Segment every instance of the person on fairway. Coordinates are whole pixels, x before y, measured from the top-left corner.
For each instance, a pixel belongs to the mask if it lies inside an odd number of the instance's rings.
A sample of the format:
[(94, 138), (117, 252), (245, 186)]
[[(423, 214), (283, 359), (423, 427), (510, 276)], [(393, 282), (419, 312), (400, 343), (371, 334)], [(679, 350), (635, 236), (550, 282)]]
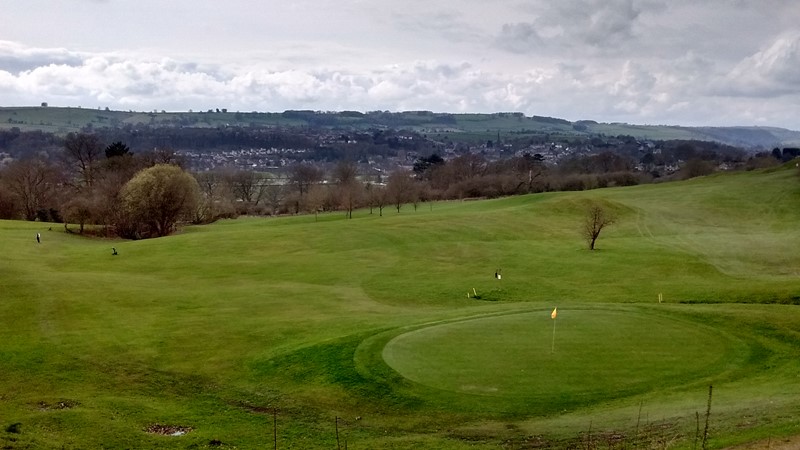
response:
[(40, 233), (37, 232), (36, 237), (37, 243), (40, 243), (41, 241), (41, 237)]

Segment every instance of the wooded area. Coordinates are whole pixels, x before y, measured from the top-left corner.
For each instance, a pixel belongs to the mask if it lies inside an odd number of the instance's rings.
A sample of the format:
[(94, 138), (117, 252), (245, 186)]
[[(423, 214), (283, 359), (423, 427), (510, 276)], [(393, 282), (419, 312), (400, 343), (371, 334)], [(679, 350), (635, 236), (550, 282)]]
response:
[[(280, 170), (268, 172), (227, 167), (188, 174), (189, 160), (167, 147), (135, 152), (123, 141), (108, 141), (102, 133), (71, 133), (62, 139), (41, 132), (0, 132), (0, 146), (26, 149), (19, 158), (9, 158), (0, 168), (0, 218), (34, 220), (77, 225), (77, 232), (84, 233), (90, 224), (93, 232), (138, 239), (169, 234), (180, 221), (198, 224), (241, 215), (272, 215), (344, 211), (349, 218), (358, 207), (382, 215), (387, 205), (400, 214), (405, 204), (417, 208), (420, 202), (473, 198), (488, 198), (548, 191), (579, 190), (647, 183), (656, 180), (694, 177), (708, 174), (719, 168), (752, 168), (776, 164), (785, 156), (791, 157), (791, 148), (747, 157), (744, 152), (716, 144), (681, 141), (663, 142), (657, 149), (637, 146), (637, 140), (616, 139), (624, 144), (615, 148), (600, 139), (588, 143), (599, 150), (594, 154), (574, 155), (557, 164), (548, 163), (541, 154), (506, 155), (469, 150), (445, 159), (433, 147), (420, 152), (412, 167), (399, 165), (390, 171), (371, 165), (355, 153), (339, 152), (332, 143), (331, 158), (298, 158)], [(674, 163), (674, 173), (664, 175), (655, 168)], [(168, 202), (152, 193), (173, 192)], [(386, 148), (415, 144), (397, 140), (397, 144), (386, 144)], [(375, 133), (373, 137), (384, 138), (388, 133)]]

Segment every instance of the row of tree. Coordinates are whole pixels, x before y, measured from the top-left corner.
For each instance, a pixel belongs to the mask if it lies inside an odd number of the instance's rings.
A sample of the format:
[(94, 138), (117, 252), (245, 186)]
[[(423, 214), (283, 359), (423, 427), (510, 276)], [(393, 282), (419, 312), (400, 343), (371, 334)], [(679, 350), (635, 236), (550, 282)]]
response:
[[(387, 173), (345, 159), (331, 165), (300, 163), (281, 173), (270, 174), (230, 169), (190, 174), (183, 169), (184, 163), (174, 152), (163, 150), (134, 153), (120, 140), (106, 146), (97, 134), (68, 134), (59, 153), (40, 153), (26, 159), (16, 160), (0, 169), (0, 218), (73, 223), (82, 234), (90, 224), (94, 230), (129, 238), (161, 236), (171, 233), (178, 222), (207, 223), (218, 219), (246, 214), (272, 215), (342, 211), (350, 218), (356, 209), (366, 208), (381, 215), (387, 207), (400, 212), (403, 205), (410, 204), (416, 209), (422, 201), (504, 196), (546, 191), (575, 190), (638, 184), (652, 179), (648, 173), (637, 171), (631, 158), (609, 151), (574, 158), (557, 167), (547, 166), (539, 154), (488, 161), (481, 154), (466, 154), (447, 161), (435, 154), (418, 159), (412, 170), (400, 169)], [(702, 175), (711, 170), (710, 162), (694, 158), (684, 165), (686, 176)], [(775, 159), (770, 155), (761, 155), (765, 159)]]
[[(174, 229), (174, 224), (165, 227), (164, 221), (153, 220), (143, 208), (143, 197), (167, 199), (169, 194), (164, 188), (174, 188), (170, 183), (180, 179), (185, 193), (181, 198), (189, 206), (196, 205), (200, 195), (196, 181), (179, 167), (180, 160), (170, 151), (155, 151), (134, 155), (121, 141), (105, 146), (95, 134), (68, 134), (61, 151), (56, 157), (51, 154), (40, 154), (35, 157), (13, 161), (0, 171), (0, 218), (34, 220), (75, 224), (82, 234), (87, 224), (100, 225), (103, 232), (131, 238), (166, 235)], [(155, 174), (170, 182), (165, 185), (154, 185), (146, 181)], [(181, 213), (174, 221), (184, 217), (185, 207), (181, 204), (177, 206)], [(169, 200), (174, 203), (178, 197), (173, 197)]]
[[(381, 215), (388, 206), (399, 212), (404, 204), (410, 204), (417, 208), (420, 202), (443, 199), (502, 196), (550, 190), (577, 189), (618, 184), (633, 184), (639, 181), (632, 173), (618, 171), (622, 166), (608, 165), (601, 174), (576, 174), (567, 176), (547, 167), (539, 158), (529, 156), (488, 163), (481, 155), (465, 155), (446, 162), (436, 155), (418, 160), (413, 170), (399, 169), (387, 174), (381, 172), (365, 173), (365, 168), (351, 161), (341, 161), (325, 170), (320, 166), (306, 163), (293, 166), (289, 171), (279, 176), (240, 170), (223, 170), (189, 174), (181, 168), (182, 162), (170, 151), (155, 151), (134, 155), (124, 143), (116, 142), (106, 146), (94, 134), (70, 134), (66, 139), (61, 153), (55, 158), (46, 155), (15, 161), (0, 170), (0, 218), (48, 221), (76, 225), (78, 232), (83, 233), (89, 223), (103, 232), (129, 238), (169, 235), (180, 220), (203, 223), (244, 214), (291, 214), (341, 210), (351, 218), (355, 209), (366, 208)], [(588, 178), (595, 177), (591, 187)]]
[(565, 190), (581, 190), (602, 187), (638, 184), (651, 178), (634, 170), (631, 163), (595, 167), (594, 160), (609, 157), (603, 155), (587, 157), (589, 162), (581, 165), (592, 169), (582, 172), (573, 172), (570, 165), (562, 169), (549, 167), (539, 158), (529, 155), (490, 162), (478, 154), (463, 155), (447, 161), (435, 155), (418, 159), (412, 170), (398, 169), (387, 174), (349, 161), (340, 161), (324, 170), (320, 165), (296, 164), (283, 176), (278, 177), (254, 172), (228, 170), (204, 172), (196, 175), (209, 209), (208, 216), (215, 217), (243, 214), (290, 214), (342, 210), (350, 217), (354, 209), (365, 208), (382, 215), (384, 207), (390, 206), (399, 212), (405, 203), (417, 208), (420, 202), (472, 198), (489, 198), (537, 192)]

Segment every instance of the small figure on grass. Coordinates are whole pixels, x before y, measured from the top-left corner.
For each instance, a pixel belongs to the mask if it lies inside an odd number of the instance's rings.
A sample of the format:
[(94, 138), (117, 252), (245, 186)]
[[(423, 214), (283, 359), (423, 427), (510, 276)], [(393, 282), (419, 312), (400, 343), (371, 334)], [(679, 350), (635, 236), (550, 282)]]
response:
[(114, 256), (118, 255), (118, 253), (115, 247), (112, 247), (112, 255)]
[(36, 237), (36, 239), (37, 243), (41, 243), (41, 234), (37, 232)]

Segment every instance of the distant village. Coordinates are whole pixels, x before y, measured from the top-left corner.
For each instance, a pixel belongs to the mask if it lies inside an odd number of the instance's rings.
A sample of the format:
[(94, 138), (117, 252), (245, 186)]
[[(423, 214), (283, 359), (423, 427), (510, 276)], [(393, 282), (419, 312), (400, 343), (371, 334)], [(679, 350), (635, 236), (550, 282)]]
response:
[[(589, 127), (600, 127), (597, 123), (589, 121), (570, 122), (560, 119), (534, 116), (529, 118), (517, 113), (500, 113), (473, 117), (472, 128), (459, 128), (457, 116), (422, 111), (398, 113), (381, 112), (359, 113), (355, 112), (323, 113), (311, 111), (286, 111), (282, 113), (228, 113), (225, 108), (201, 113), (144, 113), (73, 109), (55, 110), (44, 105), (29, 116), (25, 110), (7, 112), (12, 128), (0, 130), (0, 168), (18, 160), (44, 156), (56, 163), (63, 148), (64, 135), (46, 131), (50, 121), (43, 114), (61, 114), (72, 118), (61, 126), (85, 123), (79, 132), (94, 134), (103, 145), (121, 142), (135, 155), (164, 150), (176, 154), (185, 168), (196, 173), (233, 170), (270, 174), (273, 179), (283, 179), (299, 164), (312, 164), (327, 172), (342, 160), (356, 164), (361, 176), (379, 183), (384, 176), (399, 169), (413, 171), (418, 162), (435, 157), (447, 162), (468, 156), (488, 167), (502, 162), (523, 158), (562, 173), (585, 174), (619, 172), (637, 173), (651, 178), (668, 177), (680, 171), (690, 161), (702, 161), (703, 171), (726, 170), (743, 166), (755, 156), (771, 156), (775, 160), (785, 160), (800, 151), (790, 148), (767, 150), (763, 147), (735, 146), (711, 139), (679, 139), (659, 140), (620, 134), (615, 136), (590, 132)], [(761, 136), (762, 130), (729, 129), (726, 136)], [(598, 155), (612, 155), (613, 164), (605, 163)], [(613, 130), (624, 133), (627, 127)]]
[[(537, 143), (521, 147), (518, 142), (510, 143), (495, 143), (491, 141), (477, 145), (432, 140), (415, 133), (396, 135), (397, 139), (410, 143), (416, 140), (425, 140), (424, 151), (400, 149), (393, 155), (373, 154), (357, 162), (361, 165), (367, 166), (377, 172), (388, 173), (398, 168), (411, 170), (417, 161), (434, 153), (442, 157), (445, 161), (468, 154), (478, 155), (487, 162), (493, 162), (514, 157), (533, 157), (538, 161), (550, 166), (557, 166), (562, 162), (573, 158), (595, 154), (603, 150), (618, 150), (619, 145), (605, 141), (601, 143), (581, 142), (572, 145), (562, 142)], [(177, 153), (183, 157), (188, 168), (196, 172), (204, 172), (227, 168), (259, 172), (280, 172), (299, 162), (316, 162), (318, 158), (313, 157), (314, 148), (244, 148), (232, 150), (205, 151), (193, 150), (178, 150)], [(656, 141), (648, 140), (636, 140), (631, 150), (631, 141), (626, 141), (626, 151), (641, 156), (634, 161), (635, 169), (641, 171), (653, 170), (656, 166), (667, 174), (673, 173), (679, 169), (678, 161), (654, 164), (662, 150)], [(349, 139), (343, 142), (336, 133), (319, 137), (319, 146), (337, 145), (341, 147), (360, 144), (357, 140)], [(654, 155), (653, 162), (647, 163), (647, 154)], [(725, 169), (727, 165), (723, 163), (721, 169)]]

